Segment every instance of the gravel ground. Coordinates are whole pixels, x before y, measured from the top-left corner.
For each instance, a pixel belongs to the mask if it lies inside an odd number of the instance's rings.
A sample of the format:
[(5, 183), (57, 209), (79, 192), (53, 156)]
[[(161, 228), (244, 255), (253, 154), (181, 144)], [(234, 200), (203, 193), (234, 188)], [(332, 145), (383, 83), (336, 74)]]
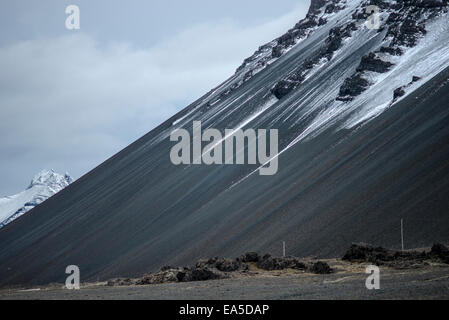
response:
[(330, 264), (337, 272), (327, 275), (316, 275), (292, 271), (281, 271), (267, 272), (253, 271), (230, 279), (199, 282), (162, 284), (158, 285), (142, 286), (109, 287), (102, 283), (82, 285), (81, 290), (68, 290), (59, 285), (28, 289), (0, 289), (0, 299), (148, 299), (152, 300), (165, 299), (194, 300), (267, 300), (334, 299), (449, 299), (449, 265), (434, 265), (404, 270), (398, 270), (387, 268), (381, 268), (381, 289), (372, 291), (366, 289), (365, 282), (368, 275), (364, 273), (366, 265), (358, 265), (334, 261)]

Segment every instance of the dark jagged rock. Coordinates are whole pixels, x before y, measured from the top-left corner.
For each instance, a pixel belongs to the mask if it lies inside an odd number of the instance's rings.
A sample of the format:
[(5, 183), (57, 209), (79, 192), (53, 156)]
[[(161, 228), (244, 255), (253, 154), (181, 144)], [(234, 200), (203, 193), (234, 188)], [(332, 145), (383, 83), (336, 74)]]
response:
[(311, 273), (320, 274), (329, 274), (333, 272), (332, 268), (325, 262), (319, 261), (314, 263), (313, 263), (310, 265), (309, 270)]
[(448, 5), (448, 1), (446, 0), (398, 0), (398, 2), (404, 4), (402, 5), (411, 7), (412, 6), (426, 8), (438, 8), (443, 7)]
[(269, 271), (289, 269), (304, 270), (306, 269), (306, 265), (298, 259), (294, 257), (273, 257), (269, 255), (264, 255), (257, 265), (261, 269)]
[(405, 91), (404, 91), (403, 87), (400, 87), (394, 90), (394, 94), (393, 99), (396, 100), (396, 99), (405, 95)]
[(177, 275), (180, 270), (176, 269), (169, 269), (171, 270), (166, 270), (151, 274), (149, 274), (136, 281), (135, 282), (136, 285), (140, 285), (159, 284), (173, 282), (178, 282), (178, 279)]
[(213, 258), (206, 260), (199, 260), (196, 264), (196, 268), (214, 268), (220, 271), (225, 272), (233, 272), (239, 270), (246, 270), (248, 269), (248, 265), (239, 258), (233, 259), (227, 259), (221, 258), (215, 257), (217, 258)]
[(404, 45), (410, 47), (416, 46), (418, 37), (426, 34), (426, 30), (424, 25), (417, 24), (416, 20), (409, 18), (404, 21), (401, 26), (398, 34), (397, 34), (393, 43), (399, 45)]
[(340, 27), (336, 27), (330, 30), (328, 38), (326, 39), (326, 43), (324, 48), (322, 50), (322, 55), (326, 56), (330, 61), (332, 57), (334, 52), (340, 48), (342, 43), (343, 37), (343, 31)]
[(357, 30), (357, 25), (353, 22), (352, 22), (340, 27), (335, 27), (330, 30), (329, 35), (325, 42), (325, 46), (320, 51), (321, 56), (325, 56), (328, 60), (332, 59), (334, 52), (341, 48), (343, 40), (350, 37), (353, 31)]
[[(382, 60), (374, 53), (372, 52), (367, 55), (362, 57), (361, 61), (359, 65), (356, 70), (356, 73), (350, 77), (346, 79), (340, 89), (339, 95), (335, 100), (342, 101), (351, 101), (355, 97), (359, 95), (363, 92), (369, 87), (370, 83), (362, 76), (364, 71), (369, 71), (379, 73), (384, 73), (390, 70), (393, 64), (387, 61)], [(392, 47), (391, 50), (395, 50)]]
[(309, 8), (308, 15), (318, 14), (320, 9), (325, 6), (327, 1), (325, 0), (311, 0), (311, 3)]
[(413, 76), (412, 79), (407, 85), (399, 87), (400, 88), (395, 89), (393, 99), (393, 101), (397, 100), (397, 98), (404, 96), (406, 92), (405, 93), (405, 89), (412, 85), (413, 83), (417, 82), (422, 79), (421, 78), (417, 76)]
[(389, 2), (382, 0), (369, 0), (369, 5), (374, 5), (380, 8), (381, 9), (385, 9), (389, 8), (391, 4)]
[(427, 260), (444, 262), (445, 263), (449, 263), (449, 249), (443, 245), (439, 244), (435, 244), (430, 252), (406, 251), (403, 252), (365, 244), (353, 244), (347, 251), (343, 257), (342, 260), (353, 262), (367, 262), (379, 265), (384, 265), (397, 268), (406, 268), (418, 266), (426, 264)]
[(303, 72), (298, 71), (297, 73), (286, 79), (280, 81), (273, 87), (271, 91), (274, 96), (278, 99), (281, 99), (287, 95), (291, 92), (300, 84), (304, 81), (305, 77), (302, 73)]
[(346, 79), (340, 89), (339, 95), (340, 96), (336, 99), (342, 101), (347, 101), (354, 97), (358, 96), (368, 88), (369, 84), (368, 80), (364, 79), (359, 72), (356, 74)]
[(445, 263), (449, 264), (449, 249), (445, 246), (442, 244), (437, 243), (439, 244), (434, 244), (431, 249), (430, 256), (432, 256), (434, 258), (439, 259)]
[(393, 66), (393, 64), (387, 61), (384, 61), (379, 58), (373, 53), (369, 53), (369, 54), (363, 57), (360, 64), (356, 70), (356, 71), (360, 72), (365, 71), (371, 71), (379, 73), (384, 73), (390, 70), (391, 66)]
[(239, 270), (246, 270), (248, 269), (248, 265), (240, 260), (238, 259), (219, 259), (216, 263), (215, 265), (218, 270), (225, 272), (231, 272)]
[(380, 48), (380, 52), (385, 53), (387, 53), (391, 55), (399, 56), (403, 54), (403, 52), (401, 48), (395, 47), (387, 47), (383, 46)]
[(224, 275), (206, 267), (204, 268), (196, 268), (192, 270), (189, 276), (189, 281), (203, 281), (221, 279), (226, 277)]
[(241, 257), (241, 260), (246, 263), (253, 262), (253, 263), (258, 262), (262, 259), (261, 258), (259, 254), (255, 252), (249, 252), (245, 254)]
[(318, 26), (321, 26), (327, 23), (327, 19), (325, 18), (320, 17), (318, 21)]
[(375, 247), (371, 245), (367, 244), (353, 244), (345, 254), (342, 259), (343, 260), (354, 262), (371, 262), (375, 263), (379, 261), (389, 261), (393, 260), (393, 251), (380, 247)]
[(136, 284), (134, 283), (136, 282), (132, 279), (126, 278), (128, 279), (124, 279), (118, 278), (120, 279), (114, 279), (110, 280), (107, 282), (107, 286), (128, 286)]
[[(327, 19), (318, 15), (324, 13), (335, 13), (345, 8), (345, 6), (341, 4), (339, 0), (312, 0), (309, 10), (305, 18), (295, 24), (295, 26), (283, 35), (267, 44), (262, 46), (250, 57), (245, 59), (243, 63), (236, 71), (236, 74), (246, 69), (250, 69), (242, 76), (241, 80), (235, 84), (235, 87), (222, 93), (224, 97), (250, 79), (261, 70), (265, 68), (271, 60), (280, 58), (286, 51), (298, 43), (299, 40), (307, 38), (316, 28), (327, 23)], [(296, 88), (301, 82), (301, 72), (296, 72), (297, 80), (289, 79), (297, 83), (294, 84), (288, 83), (280, 83), (274, 90), (273, 94), (279, 98), (283, 97)], [(334, 51), (339, 48), (341, 41), (349, 31), (347, 30), (338, 30), (343, 33), (334, 37), (330, 36), (327, 42), (327, 48), (322, 49), (330, 59)], [(355, 24), (351, 24), (351, 29), (355, 29)]]
[(352, 22), (342, 27), (336, 27), (331, 29), (324, 45), (314, 54), (312, 58), (306, 59), (292, 74), (276, 83), (271, 90), (271, 92), (276, 98), (281, 99), (296, 89), (304, 80), (309, 71), (323, 59), (331, 60), (335, 51), (341, 48), (343, 39), (350, 37), (352, 32), (357, 29), (356, 24)]
[(154, 273), (149, 274), (139, 279), (129, 282), (122, 282), (124, 281), (115, 282), (114, 285), (128, 285), (132, 284), (139, 285), (146, 285), (168, 283), (200, 281), (213, 280), (227, 278), (226, 274), (223, 273), (218, 270), (204, 266), (197, 266), (193, 268), (178, 268), (166, 269), (162, 271)]

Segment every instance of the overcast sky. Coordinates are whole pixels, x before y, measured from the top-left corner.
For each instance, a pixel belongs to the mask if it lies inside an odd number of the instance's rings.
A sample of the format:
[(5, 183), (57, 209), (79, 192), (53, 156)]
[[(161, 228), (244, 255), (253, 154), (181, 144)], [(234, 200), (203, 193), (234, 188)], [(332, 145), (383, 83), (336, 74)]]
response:
[[(229, 77), (247, 56), (251, 55), (259, 46), (282, 34), (305, 16), (310, 0), (219, 0), (83, 0), (79, 1), (47, 0), (2, 0), (0, 4), (0, 197), (17, 193), (26, 188), (33, 175), (42, 169), (52, 169), (61, 173), (67, 172), (77, 179)], [(80, 30), (68, 30), (65, 26), (66, 15), (65, 9), (70, 3), (80, 7)]]

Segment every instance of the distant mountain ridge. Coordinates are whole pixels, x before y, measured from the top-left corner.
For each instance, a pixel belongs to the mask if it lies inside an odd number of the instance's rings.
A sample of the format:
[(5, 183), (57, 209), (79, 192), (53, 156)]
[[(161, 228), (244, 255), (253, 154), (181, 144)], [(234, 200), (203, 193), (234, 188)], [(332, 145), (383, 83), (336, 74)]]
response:
[(13, 221), (66, 187), (74, 181), (69, 174), (62, 175), (57, 173), (53, 170), (43, 170), (36, 175), (35, 175), (27, 189), (15, 195), (0, 198), (0, 228)]

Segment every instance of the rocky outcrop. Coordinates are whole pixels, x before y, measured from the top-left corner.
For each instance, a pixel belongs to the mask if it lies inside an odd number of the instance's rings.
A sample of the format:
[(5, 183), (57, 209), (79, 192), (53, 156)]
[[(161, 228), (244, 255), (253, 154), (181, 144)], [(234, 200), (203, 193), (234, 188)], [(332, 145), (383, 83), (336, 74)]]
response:
[(343, 40), (351, 36), (351, 33), (357, 29), (356, 25), (352, 22), (340, 27), (336, 27), (331, 29), (327, 38), (323, 46), (318, 51), (313, 54), (312, 58), (307, 59), (295, 70), (288, 76), (275, 84), (271, 90), (271, 92), (277, 99), (281, 99), (297, 88), (305, 79), (308, 73), (317, 65), (322, 61), (330, 61), (337, 50), (341, 48)]
[(429, 254), (428, 254), (431, 258), (435, 260), (439, 260), (447, 264), (449, 264), (449, 248), (442, 244), (438, 244), (440, 243), (433, 245)]
[(223, 279), (229, 278), (233, 274), (244, 274), (248, 272), (251, 263), (258, 268), (267, 271), (275, 271), (290, 269), (319, 274), (328, 274), (334, 272), (326, 262), (319, 261), (315, 261), (304, 262), (295, 257), (273, 257), (268, 254), (262, 256), (255, 252), (250, 252), (234, 259), (219, 258), (201, 259), (192, 267), (183, 267), (177, 268), (169, 266), (164, 266), (158, 272), (147, 274), (142, 277), (137, 279), (125, 278), (114, 279), (107, 282), (108, 287), (109, 286), (150, 285), (155, 284), (185, 282), (203, 281)]
[(370, 71), (380, 73), (384, 73), (390, 70), (391, 66), (393, 66), (393, 64), (387, 61), (384, 61), (377, 57), (378, 56), (374, 53), (369, 53), (369, 54), (363, 57), (359, 65), (356, 70), (357, 72)]
[(149, 274), (137, 279), (115, 279), (107, 282), (107, 286), (118, 286), (141, 285), (147, 285), (167, 283), (185, 282), (202, 281), (222, 279), (229, 277), (224, 273), (218, 270), (204, 266), (203, 267), (185, 268), (178, 268), (164, 267), (158, 272)]
[[(237, 68), (236, 75), (241, 74), (238, 81), (234, 83), (231, 89), (222, 93), (221, 97), (226, 96), (246, 82), (266, 67), (271, 62), (281, 57), (301, 40), (307, 38), (318, 27), (326, 24), (328, 20), (321, 15), (326, 14), (335, 13), (345, 8), (344, 4), (339, 0), (312, 0), (309, 10), (305, 18), (300, 21), (291, 29), (286, 33), (278, 38), (262, 46), (250, 57), (244, 60), (243, 64)], [(281, 80), (279, 84), (273, 90), (273, 94), (278, 97), (283, 97), (297, 87), (297, 85), (303, 81), (301, 67), (297, 71), (293, 73), (292, 78), (288, 80), (287, 79)], [(339, 47), (341, 43), (341, 35), (337, 34), (333, 38), (331, 34), (328, 45), (328, 54), (332, 54), (334, 47)], [(340, 31), (337, 27), (336, 31)]]
[(398, 87), (400, 88), (395, 89), (393, 95), (393, 99), (396, 100), (400, 97), (404, 96), (405, 94), (405, 89), (404, 91), (403, 87)]
[(368, 88), (370, 84), (368, 80), (364, 79), (361, 74), (362, 73), (358, 73), (346, 79), (340, 89), (339, 95), (336, 100), (343, 101), (349, 101), (363, 92)]
[(322, 261), (318, 261), (309, 265), (308, 269), (311, 273), (318, 274), (329, 274), (333, 272), (333, 270), (327, 263)]
[(315, 15), (319, 13), (321, 8), (325, 6), (327, 1), (325, 0), (311, 0), (311, 3), (309, 8), (308, 15)]
[(384, 73), (389, 71), (393, 65), (392, 63), (383, 60), (378, 57), (377, 53), (372, 52), (367, 55), (362, 57), (361, 61), (354, 74), (346, 79), (340, 89), (339, 95), (336, 100), (343, 101), (351, 101), (355, 97), (359, 95), (363, 92), (368, 88), (370, 84), (368, 80), (364, 78), (365, 71), (366, 72)]
[[(389, 13), (388, 17), (377, 32), (387, 29), (384, 40), (385, 44), (381, 46), (377, 52), (372, 52), (362, 58), (361, 62), (354, 74), (346, 79), (341, 88), (338, 96), (336, 100), (343, 101), (350, 101), (367, 89), (370, 84), (364, 77), (364, 73), (368, 71), (379, 73), (383, 73), (390, 70), (393, 64), (378, 57), (378, 53), (400, 56), (404, 52), (403, 47), (412, 47), (416, 46), (420, 38), (426, 34), (425, 24), (428, 20), (437, 15), (442, 8), (447, 9), (448, 1), (436, 1), (414, 0), (408, 1), (402, 0), (396, 1), (368, 0), (352, 14), (354, 20), (366, 20), (369, 16), (364, 9), (369, 5), (376, 5), (384, 12)], [(396, 89), (394, 93), (394, 100), (406, 94), (402, 87)]]
[(215, 257), (210, 259), (205, 260), (201, 260), (196, 263), (196, 268), (214, 268), (220, 271), (225, 272), (232, 272), (240, 270), (248, 270), (248, 265), (240, 258), (232, 259), (228, 259)]
[(264, 255), (256, 265), (261, 269), (269, 271), (276, 270), (292, 269), (301, 270), (306, 270), (306, 265), (298, 259), (294, 257), (273, 257), (270, 255)]
[(353, 262), (368, 262), (380, 266), (386, 266), (398, 268), (402, 268), (415, 267), (421, 265), (426, 264), (426, 261), (434, 261), (446, 263), (449, 263), (449, 249), (445, 246), (441, 244), (435, 244), (432, 248), (430, 252), (406, 251), (398, 251), (370, 245), (361, 243), (363, 244), (353, 244), (347, 251), (343, 257), (342, 260)]
[(393, 102), (394, 102), (399, 98), (405, 95), (406, 93), (405, 89), (406, 89), (412, 85), (413, 83), (417, 82), (422, 79), (418, 76), (413, 76), (412, 79), (412, 81), (408, 83), (408, 84), (395, 89), (393, 93)]
[(261, 269), (269, 271), (290, 269), (299, 270), (316, 274), (328, 274), (334, 272), (327, 263), (322, 261), (312, 262), (305, 262), (295, 257), (290, 256), (286, 257), (273, 257), (270, 255), (266, 255), (259, 258), (257, 262), (257, 267)]

